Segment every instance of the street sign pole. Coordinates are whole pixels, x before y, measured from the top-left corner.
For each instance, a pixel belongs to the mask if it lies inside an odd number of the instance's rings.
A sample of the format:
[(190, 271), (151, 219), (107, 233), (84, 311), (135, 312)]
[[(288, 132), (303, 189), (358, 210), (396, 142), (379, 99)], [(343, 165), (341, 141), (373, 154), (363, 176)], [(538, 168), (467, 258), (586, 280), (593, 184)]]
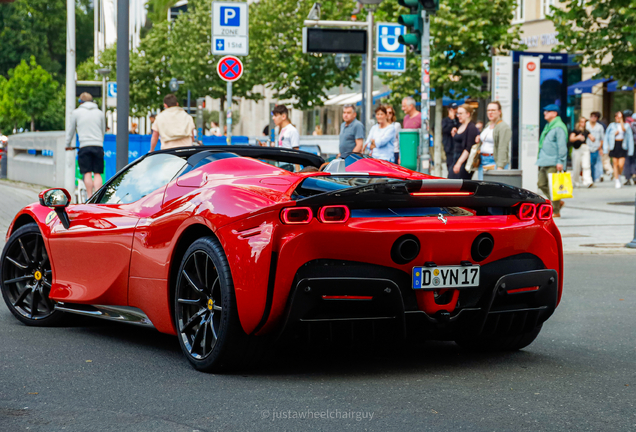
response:
[[(71, 115), (76, 105), (76, 94), (75, 71), (76, 66), (75, 19), (75, 1), (71, 0), (67, 0), (67, 23), (66, 58), (66, 102), (65, 123), (67, 132), (70, 127), (70, 123)], [(71, 195), (74, 196), (75, 184), (75, 151), (66, 151), (65, 154), (64, 164), (65, 168), (64, 185)], [(71, 146), (75, 147), (75, 142), (73, 139)]]
[(424, 9), (422, 15), (424, 26), (421, 42), (422, 61), (421, 70), (421, 122), (420, 145), (420, 156), (419, 171), (428, 174), (430, 169), (429, 132), (430, 106), (430, 25), (429, 16)]
[(368, 36), (367, 39), (368, 46), (367, 53), (366, 86), (366, 105), (365, 109), (366, 113), (365, 124), (365, 130), (367, 134), (371, 128), (371, 120), (373, 116), (373, 72), (374, 66), (373, 43), (374, 18), (373, 15), (374, 8), (368, 6), (367, 11)]
[(117, 121), (116, 154), (116, 167), (117, 171), (123, 169), (128, 163), (129, 141), (129, 131), (128, 127), (129, 111), (129, 47), (128, 43), (129, 39), (129, 0), (118, 0), (117, 5), (117, 39), (119, 42), (117, 46)]
[(233, 90), (232, 86), (232, 82), (227, 82), (227, 139), (227, 144), (231, 146), (232, 128), (232, 90)]

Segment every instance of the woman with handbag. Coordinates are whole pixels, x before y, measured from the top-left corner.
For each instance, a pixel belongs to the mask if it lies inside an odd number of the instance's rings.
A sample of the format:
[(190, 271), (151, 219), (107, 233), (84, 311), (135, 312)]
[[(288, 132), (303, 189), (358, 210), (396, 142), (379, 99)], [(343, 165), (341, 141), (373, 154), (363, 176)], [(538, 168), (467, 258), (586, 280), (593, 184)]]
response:
[(480, 134), (481, 150), (480, 148), (481, 164), (479, 167), (478, 176), (479, 180), (483, 180), (483, 170), (503, 170), (509, 163), (509, 144), (512, 137), (512, 130), (502, 119), (502, 109), (499, 101), (493, 101), (488, 104), (487, 109), (487, 114), (489, 122)]
[(457, 115), (460, 125), (456, 132), (453, 134), (453, 154), (454, 158), (453, 169), (449, 174), (449, 178), (454, 179), (471, 179), (472, 174), (467, 171), (464, 166), (470, 154), (472, 147), (476, 143), (476, 139), (479, 135), (479, 131), (471, 120), (473, 109), (469, 104), (463, 104), (458, 108)]
[(622, 111), (617, 111), (615, 115), (615, 121), (609, 125), (606, 131), (605, 139), (603, 145), (603, 150), (606, 154), (609, 150), (609, 155), (613, 161), (615, 184), (615, 188), (621, 188), (622, 185), (620, 177), (624, 167), (626, 157), (634, 155), (634, 139), (632, 131), (629, 125), (625, 123)]
[[(589, 147), (586, 143), (590, 133), (586, 128), (587, 118), (580, 117), (574, 129), (569, 136), (569, 145), (573, 148), (572, 153), (572, 179), (574, 187), (593, 187), (593, 182), (591, 172), (591, 160)], [(584, 173), (581, 180), (581, 170)]]

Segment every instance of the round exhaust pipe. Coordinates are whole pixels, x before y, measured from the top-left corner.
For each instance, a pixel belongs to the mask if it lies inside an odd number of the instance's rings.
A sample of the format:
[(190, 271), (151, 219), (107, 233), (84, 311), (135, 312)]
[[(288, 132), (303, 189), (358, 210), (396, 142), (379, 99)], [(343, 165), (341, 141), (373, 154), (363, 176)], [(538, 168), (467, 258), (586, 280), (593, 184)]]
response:
[(391, 249), (391, 257), (394, 262), (398, 264), (405, 264), (415, 259), (419, 255), (420, 249), (420, 243), (416, 236), (410, 235), (403, 235), (396, 240)]
[(480, 262), (486, 259), (492, 252), (494, 248), (494, 239), (489, 233), (483, 233), (476, 237), (472, 245), (471, 250), (471, 254), (473, 261)]

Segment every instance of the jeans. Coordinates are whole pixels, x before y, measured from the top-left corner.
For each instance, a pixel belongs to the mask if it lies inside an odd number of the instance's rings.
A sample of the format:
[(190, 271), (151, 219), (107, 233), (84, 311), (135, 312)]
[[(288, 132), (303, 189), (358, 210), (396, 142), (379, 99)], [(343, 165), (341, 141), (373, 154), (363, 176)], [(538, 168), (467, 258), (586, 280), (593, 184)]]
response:
[[(572, 174), (572, 181), (575, 186), (582, 186), (586, 187), (593, 183), (590, 164), (590, 152), (587, 144), (583, 144), (577, 149), (573, 149), (572, 154), (572, 163), (573, 167)], [(581, 170), (584, 173), (581, 180)]]
[(591, 168), (593, 181), (596, 182), (599, 180), (603, 173), (602, 161), (598, 151), (594, 152), (590, 153)]
[(494, 157), (493, 155), (487, 156), (483, 156), (482, 154), (481, 159), (481, 163), (478, 169), (478, 178), (479, 180), (483, 180), (483, 167), (486, 166), (493, 166), (493, 169), (496, 169)]

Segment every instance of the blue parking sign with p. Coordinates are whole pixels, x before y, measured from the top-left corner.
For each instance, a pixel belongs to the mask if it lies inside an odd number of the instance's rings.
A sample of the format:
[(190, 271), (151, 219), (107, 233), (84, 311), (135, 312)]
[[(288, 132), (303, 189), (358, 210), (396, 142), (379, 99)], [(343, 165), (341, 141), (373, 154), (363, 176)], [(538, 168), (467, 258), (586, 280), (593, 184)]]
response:
[(398, 24), (386, 23), (378, 23), (377, 30), (377, 53), (381, 55), (393, 55), (402, 56), (406, 54), (406, 46), (399, 43), (398, 38), (406, 33), (406, 30), (404, 26)]
[(225, 26), (240, 27), (240, 8), (238, 7), (221, 6), (220, 10), (221, 14), (221, 25)]

